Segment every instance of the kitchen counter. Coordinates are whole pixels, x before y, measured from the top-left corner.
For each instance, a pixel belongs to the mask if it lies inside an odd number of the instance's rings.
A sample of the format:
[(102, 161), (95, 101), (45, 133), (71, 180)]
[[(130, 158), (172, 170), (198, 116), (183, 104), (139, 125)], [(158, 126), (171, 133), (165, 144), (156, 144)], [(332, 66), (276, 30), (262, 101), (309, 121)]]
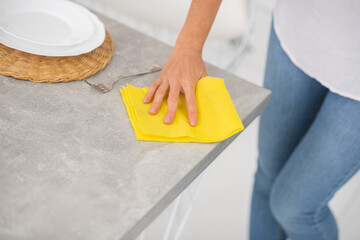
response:
[[(126, 83), (139, 87), (147, 86), (156, 79), (159, 73), (119, 81), (111, 92), (104, 94), (93, 89), (83, 81), (51, 84), (47, 83), (36, 83), (0, 76), (0, 239), (85, 239), (89, 240), (126, 239), (133, 239), (155, 219), (193, 180), (199, 176), (224, 149), (237, 137), (239, 133), (221, 142), (208, 144), (200, 143), (178, 143), (137, 141), (118, 89)], [(104, 70), (89, 78), (92, 83), (127, 73), (133, 73), (147, 69), (153, 62), (163, 66), (171, 51), (171, 47), (159, 41), (107, 18), (100, 16), (115, 43), (114, 55), (110, 63)], [(265, 108), (270, 95), (269, 91), (246, 81), (214, 66), (207, 64), (209, 76), (224, 78), (226, 86), (245, 127), (249, 125)]]

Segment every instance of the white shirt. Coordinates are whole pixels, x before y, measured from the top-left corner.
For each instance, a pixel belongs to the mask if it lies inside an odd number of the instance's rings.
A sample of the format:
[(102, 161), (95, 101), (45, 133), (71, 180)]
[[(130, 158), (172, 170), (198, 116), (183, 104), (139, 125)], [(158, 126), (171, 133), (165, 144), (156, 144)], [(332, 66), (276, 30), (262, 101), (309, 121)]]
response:
[(274, 25), (276, 33), (284, 50), (295, 65), (305, 72), (306, 74), (315, 79), (331, 91), (343, 96), (360, 101), (360, 0), (279, 0), (274, 11)]

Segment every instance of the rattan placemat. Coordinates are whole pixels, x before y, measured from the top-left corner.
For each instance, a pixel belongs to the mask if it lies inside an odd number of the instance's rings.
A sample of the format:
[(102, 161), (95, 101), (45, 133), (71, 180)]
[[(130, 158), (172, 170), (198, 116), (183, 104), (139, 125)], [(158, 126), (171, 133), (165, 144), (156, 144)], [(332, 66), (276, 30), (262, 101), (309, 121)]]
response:
[(35, 82), (63, 82), (77, 80), (81, 80), (90, 76), (103, 69), (109, 62), (113, 55), (114, 47), (112, 39), (109, 33), (106, 31), (106, 37), (102, 45), (90, 52), (76, 56), (62, 57), (51, 57), (32, 54), (10, 48), (0, 43), (0, 74), (13, 77), (18, 79), (29, 80)]

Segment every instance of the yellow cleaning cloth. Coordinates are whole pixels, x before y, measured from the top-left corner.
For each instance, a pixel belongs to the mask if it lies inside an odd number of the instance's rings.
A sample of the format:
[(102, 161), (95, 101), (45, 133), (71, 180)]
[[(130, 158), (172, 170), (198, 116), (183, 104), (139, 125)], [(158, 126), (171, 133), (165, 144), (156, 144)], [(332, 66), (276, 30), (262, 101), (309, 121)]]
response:
[(172, 124), (168, 124), (162, 123), (167, 110), (167, 98), (165, 98), (159, 111), (155, 116), (148, 113), (152, 103), (144, 104), (143, 100), (149, 88), (138, 88), (128, 84), (120, 90), (125, 105), (137, 139), (139, 140), (158, 141), (181, 142), (202, 142), (207, 143), (221, 141), (244, 129), (243, 125), (239, 117), (227, 90), (225, 86), (224, 80), (219, 78), (205, 77), (198, 81), (196, 89), (196, 95), (198, 114), (198, 121), (197, 125), (193, 127), (188, 124), (187, 113), (184, 94), (180, 94), (179, 102), (177, 112), (174, 120)]

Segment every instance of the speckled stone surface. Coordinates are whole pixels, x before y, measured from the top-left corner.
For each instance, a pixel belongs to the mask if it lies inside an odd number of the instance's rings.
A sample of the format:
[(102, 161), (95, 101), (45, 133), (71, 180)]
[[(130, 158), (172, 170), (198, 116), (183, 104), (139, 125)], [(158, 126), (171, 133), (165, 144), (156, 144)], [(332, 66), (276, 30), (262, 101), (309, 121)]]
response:
[[(221, 142), (212, 144), (152, 142), (137, 141), (118, 90), (121, 85), (128, 83), (140, 87), (148, 86), (159, 75), (157, 73), (135, 78), (130, 78), (118, 83), (112, 93), (102, 94), (91, 88), (83, 81), (51, 84), (47, 83), (36, 83), (0, 76), (0, 239), (53, 239), (72, 239), (103, 240), (133, 239), (163, 210), (236, 138), (238, 134)], [(88, 80), (95, 82), (142, 70), (153, 63), (164, 64), (171, 50), (169, 46), (106, 18), (101, 16), (115, 43), (115, 51), (113, 59), (105, 69)], [(249, 125), (262, 111), (266, 106), (270, 92), (213, 66), (208, 65), (208, 71), (211, 76), (224, 78), (226, 85), (238, 112), (245, 126)]]

